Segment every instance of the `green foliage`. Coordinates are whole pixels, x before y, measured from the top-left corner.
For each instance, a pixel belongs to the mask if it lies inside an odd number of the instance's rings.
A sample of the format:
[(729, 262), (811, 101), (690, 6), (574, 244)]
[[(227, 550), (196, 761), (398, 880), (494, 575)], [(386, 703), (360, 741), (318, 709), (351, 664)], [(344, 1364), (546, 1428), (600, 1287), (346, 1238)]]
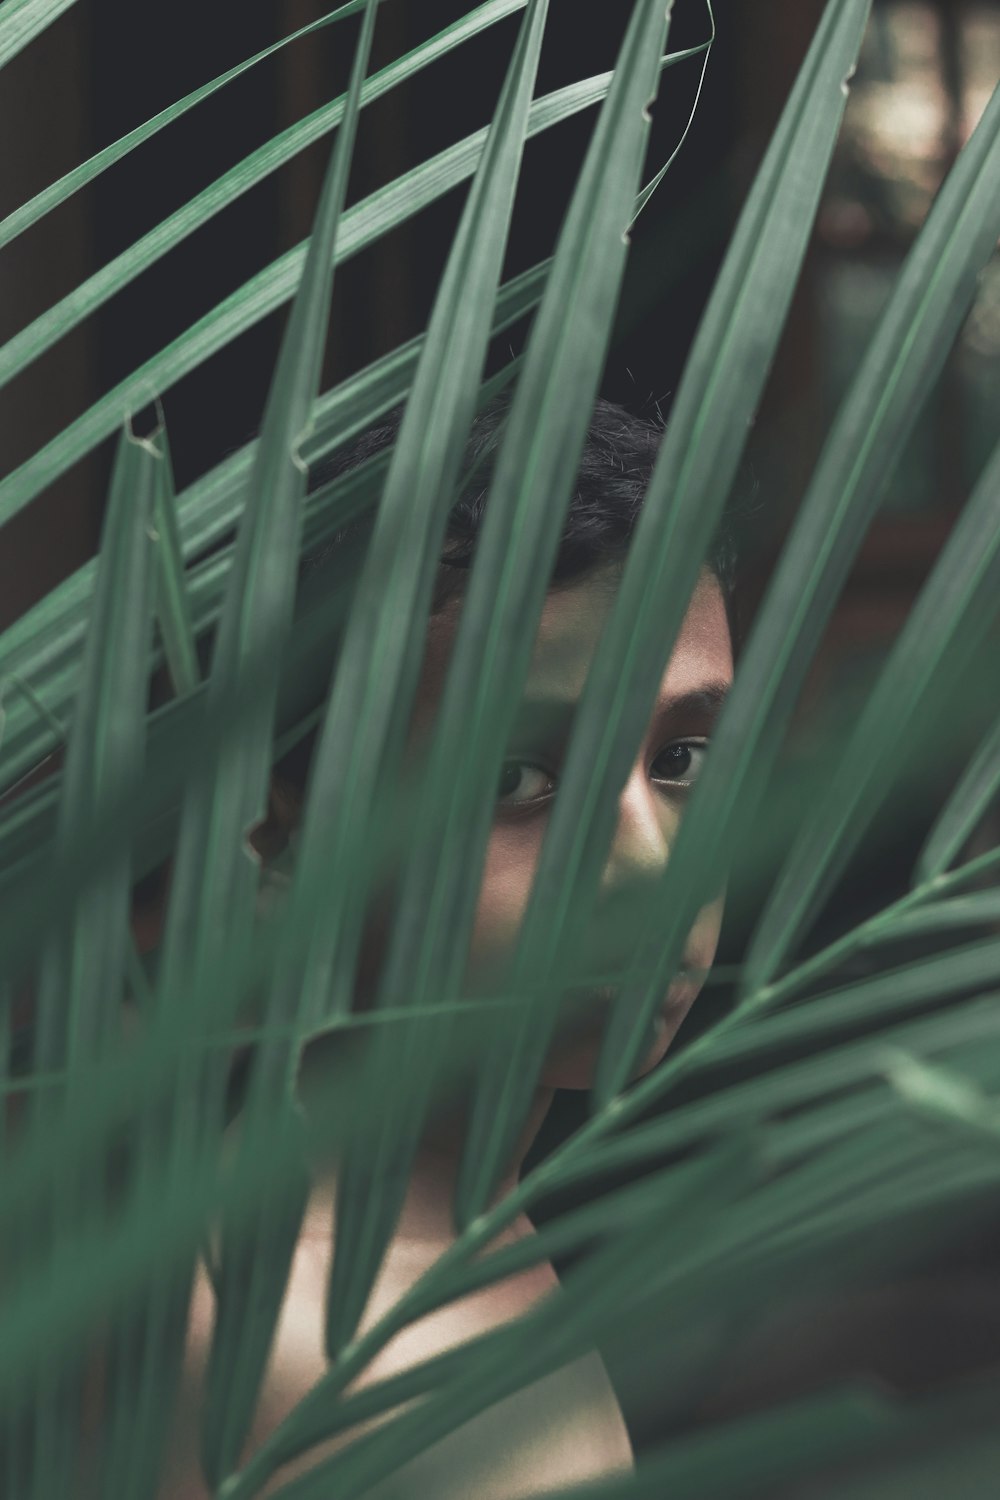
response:
[[(640, 1373), (650, 1329), (685, 1361), (683, 1330), (711, 1331), (720, 1306), (738, 1320), (791, 1284), (823, 1287), (863, 1275), (985, 1213), (1000, 1180), (999, 851), (961, 858), (1000, 784), (1000, 727), (985, 736), (926, 841), (908, 893), (809, 957), (795, 960), (818, 906), (887, 799), (905, 740), (933, 722), (950, 686), (997, 627), (1000, 448), (986, 467), (830, 778), (792, 815), (791, 846), (754, 935), (734, 1010), (636, 1085), (625, 1088), (696, 913), (748, 848), (780, 741), (835, 600), (1000, 235), (1000, 93), (943, 185), (828, 437), (762, 607), (662, 882), (636, 904), (634, 954), (605, 1039), (588, 1122), (499, 1199), (496, 1189), (528, 1111), (565, 991), (581, 981), (577, 958), (615, 826), (616, 804), (762, 396), (806, 249), (870, 0), (830, 0), (742, 215), (692, 348), (613, 610), (588, 677), (516, 952), (475, 997), (463, 980), (492, 815), (492, 794), (523, 683), (628, 260), (629, 229), (663, 173), (645, 179), (650, 99), (699, 48), (663, 55), (671, 18), (662, 0), (636, 0), (614, 70), (533, 99), (546, 0), (491, 0), (369, 78), (380, 0), (351, 0), (303, 31), (341, 21), (356, 50), (348, 92), (246, 158), (0, 349), (0, 383), (13, 378), (140, 272), (306, 146), (336, 130), (313, 233), (135, 371), (0, 484), (0, 519), (9, 520), (155, 390), (158, 394), (284, 303), (292, 304), (259, 438), (175, 494), (165, 431), (120, 438), (100, 552), (0, 638), (0, 890), (0, 1091), (26, 1105), (0, 1155), (0, 1456), (15, 1500), (76, 1493), (77, 1433), (95, 1337), (107, 1356), (106, 1406), (89, 1483), (94, 1499), (154, 1496), (164, 1459), (198, 1254), (206, 1256), (217, 1308), (198, 1434), (203, 1474), (219, 1500), (248, 1500), (314, 1444), (378, 1422), (278, 1491), (290, 1500), (362, 1497), (488, 1408), (614, 1336), (630, 1338)], [(857, 1390), (830, 1393), (673, 1441), (591, 1495), (749, 1496), (825, 1473), (838, 1493), (914, 1494), (913, 1450), (941, 1492), (971, 1494), (996, 1460), (995, 1386), (970, 1383), (911, 1404)], [(295, 1082), (303, 1042), (321, 1033), (362, 1043), (335, 1081), (322, 1126), (339, 1152), (335, 1250), (323, 1322), (328, 1371), (242, 1464), (308, 1197), (307, 1140)], [(335, 269), (465, 179), (472, 182), (425, 334), (327, 392), (318, 389)], [(346, 188), (360, 110), (479, 33), (524, 10), (494, 121), (346, 209)], [(400, 762), (444, 530), (475, 408), (509, 382), (513, 401), (430, 750), (415, 772)], [(366, 1326), (363, 1316), (397, 1223), (421, 1128), (456, 1080), (474, 1084), (450, 1245), (389, 1311)], [(503, 285), (502, 268), (526, 140), (597, 104), (601, 111), (552, 258)], [(400, 1373), (355, 1385), (394, 1337), (431, 1312), (556, 1256), (577, 1256), (558, 1291), (524, 1316)], [(254, 848), (274, 758), (320, 728), (293, 874), (277, 911), (262, 914)], [(3, 245), (272, 49), (230, 70), (81, 165), (0, 224)], [(390, 859), (400, 889), (374, 1009), (355, 1014), (353, 988), (364, 913)], [(131, 885), (169, 855), (174, 866), (156, 975), (142, 973), (127, 926)], [(296, 580), (301, 553), (365, 514), (373, 520), (368, 549), (318, 601)], [(306, 497), (306, 472), (406, 397), (393, 449)], [(41, 0), (7, 0), (0, 12), (0, 67), (66, 6)], [(226, 1080), (235, 1041), (253, 1045), (236, 1149), (223, 1150)], [(485, 381), (490, 338), (532, 313), (525, 357)], [(494, 1243), (521, 1215), (573, 1188), (587, 1191), (529, 1235)], [(15, 1077), (7, 1059), (26, 987), (32, 1000), (33, 1066)], [(148, 712), (149, 676), (165, 666), (172, 700)], [(891, 961), (901, 940), (921, 942), (927, 956)], [(707, 1087), (650, 1113), (690, 1079)], [(198, 644), (212, 639), (211, 669), (203, 679)]]
[(0, 68), (8, 62), (73, 4), (76, 0), (8, 0), (0, 19)]

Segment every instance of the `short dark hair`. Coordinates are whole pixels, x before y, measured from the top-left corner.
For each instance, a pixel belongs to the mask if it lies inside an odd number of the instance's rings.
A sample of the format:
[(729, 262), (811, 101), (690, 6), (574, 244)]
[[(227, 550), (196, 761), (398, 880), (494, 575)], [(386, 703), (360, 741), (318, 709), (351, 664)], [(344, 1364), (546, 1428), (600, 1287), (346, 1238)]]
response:
[[(566, 586), (606, 565), (623, 562), (639, 517), (665, 427), (633, 415), (621, 406), (599, 398), (590, 421), (550, 581), (550, 590)], [(485, 513), (493, 468), (510, 408), (510, 395), (504, 393), (490, 401), (472, 421), (455, 500), (449, 513), (432, 602), (435, 614), (464, 592)], [(356, 572), (356, 561), (373, 524), (371, 513), (352, 521), (303, 556), (299, 576), (314, 601), (324, 596), (325, 575), (338, 580)], [(313, 492), (389, 452), (399, 432), (404, 409), (401, 405), (346, 446), (310, 467), (309, 492)], [(704, 562), (720, 583), (734, 649), (738, 651), (740, 634), (735, 594), (736, 544), (734, 523), (740, 503), (725, 513)], [(315, 728), (282, 757), (275, 769), (281, 781), (303, 791), (316, 735)]]
[[(549, 587), (562, 587), (605, 565), (625, 560), (664, 433), (663, 425), (633, 415), (621, 406), (599, 398), (593, 409)], [(449, 514), (433, 606), (437, 610), (464, 591), (486, 508), (492, 472), (510, 407), (510, 396), (503, 392), (476, 415), (471, 426), (457, 498)], [(389, 449), (397, 437), (404, 409), (401, 405), (347, 447), (311, 468), (309, 488), (312, 492)], [(705, 562), (720, 584), (735, 645), (738, 630), (735, 606), (736, 538), (731, 514), (725, 513)], [(354, 522), (303, 558), (302, 576), (310, 575), (328, 563), (348, 538), (363, 533), (371, 520)]]

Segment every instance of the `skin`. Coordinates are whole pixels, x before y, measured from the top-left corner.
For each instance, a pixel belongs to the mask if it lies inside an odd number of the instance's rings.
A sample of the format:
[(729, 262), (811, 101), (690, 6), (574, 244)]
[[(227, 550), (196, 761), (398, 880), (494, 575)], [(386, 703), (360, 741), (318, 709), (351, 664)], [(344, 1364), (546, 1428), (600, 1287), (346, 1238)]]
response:
[[(563, 742), (567, 739), (572, 710), (582, 694), (587, 672), (614, 599), (617, 571), (609, 568), (547, 596), (524, 690), (525, 703), (545, 703), (545, 719), (521, 718), (511, 745), (483, 874), (471, 947), (470, 980), (512, 950), (523, 918), (555, 794)], [(732, 647), (723, 598), (716, 578), (706, 571), (699, 582), (662, 681), (658, 700), (619, 802), (619, 819), (600, 886), (596, 935), (587, 957), (596, 972), (607, 971), (627, 956), (616, 938), (639, 889), (654, 883), (663, 872), (687, 796), (693, 786), (718, 709), (676, 705), (693, 693), (722, 693), (733, 679)], [(599, 1001), (575, 1042), (570, 1038), (551, 1054), (542, 1081), (550, 1088), (588, 1088), (592, 1082), (607, 1008), (607, 993), (598, 991)], [(443, 687), (459, 610), (453, 605), (432, 626), (415, 712), (415, 727), (421, 731), (431, 724)], [(647, 1072), (660, 1061), (697, 994), (699, 984), (676, 985), (664, 1005), (657, 1034), (636, 1075)], [(685, 966), (707, 971), (715, 956), (722, 916), (722, 898), (702, 910), (685, 946)]]
[[(483, 870), (465, 979), (471, 991), (513, 948), (523, 919), (557, 787), (559, 766), (575, 707), (613, 602), (620, 572), (613, 565), (549, 593), (544, 604), (523, 693), (523, 706), (509, 747)], [(637, 895), (661, 877), (724, 694), (733, 678), (732, 644), (723, 596), (716, 576), (704, 569), (691, 600), (633, 766), (619, 796), (619, 813), (594, 912), (586, 968), (606, 977), (629, 957), (621, 937)], [(592, 1084), (613, 989), (603, 985), (580, 995), (571, 1020), (550, 1049), (520, 1147), (501, 1192), (515, 1181), (520, 1164), (558, 1088), (585, 1089)], [(460, 613), (460, 600), (454, 600), (431, 619), (410, 728), (409, 748), (419, 749), (427, 740), (441, 701)], [(464, 1130), (461, 1118), (447, 1115), (431, 1124), (415, 1169), (415, 1183), (427, 1179), (417, 1196), (440, 1207), (440, 1235), (450, 1236), (450, 1197)], [(662, 1000), (653, 1038), (633, 1077), (643, 1076), (662, 1059), (703, 983), (682, 973)], [(715, 958), (724, 904), (721, 896), (701, 910), (684, 946), (684, 970), (706, 972)], [(367, 1004), (377, 984), (390, 908), (382, 901), (368, 919), (359, 964), (361, 1004)], [(305, 1101), (323, 1096), (342, 1040), (312, 1042), (302, 1060), (299, 1088)]]
[[(733, 677), (731, 640), (720, 586), (707, 570), (700, 578), (660, 687), (659, 698), (618, 801), (618, 818), (600, 887), (592, 962), (600, 973), (628, 956), (603, 944), (617, 936), (638, 889), (655, 880), (664, 868), (718, 708), (703, 699), (718, 697)], [(522, 920), (558, 780), (561, 744), (614, 597), (617, 570), (605, 569), (547, 595), (525, 687), (525, 704), (543, 700), (561, 705), (561, 726), (539, 738), (539, 719), (530, 711), (510, 744), (478, 899), (467, 977), (471, 984), (512, 948)], [(480, 1500), (511, 1500), (632, 1466), (627, 1433), (603, 1365), (595, 1351), (473, 1419), (407, 1467), (403, 1492), (450, 1500), (475, 1493)], [(334, 1160), (314, 1141), (313, 1184), (247, 1452), (251, 1452), (325, 1371), (320, 1319), (333, 1249), (336, 1180)], [(433, 1118), (420, 1144), (398, 1226), (361, 1325), (366, 1329), (406, 1291), (454, 1240), (451, 1205), (464, 1132), (462, 1117), (445, 1113)], [(544, 1263), (422, 1318), (391, 1340), (357, 1384), (383, 1378), (521, 1315), (559, 1285), (551, 1265)], [(592, 1078), (611, 994), (598, 986), (552, 1046), (528, 1119), (498, 1195), (510, 1190), (557, 1087), (586, 1088)], [(159, 1500), (202, 1500), (207, 1494), (197, 1474), (196, 1431), (214, 1311), (213, 1295), (200, 1266), (191, 1307), (184, 1383), (171, 1450), (174, 1463)], [(457, 601), (436, 615), (430, 625), (411, 727), (414, 745), (426, 736), (439, 706), (459, 614)], [(343, 1041), (338, 1037), (314, 1040), (302, 1056), (297, 1089), (308, 1121), (330, 1091)], [(672, 984), (637, 1076), (660, 1061), (699, 990), (697, 979)], [(714, 958), (722, 916), (722, 897), (701, 911), (685, 947), (685, 967), (707, 971)], [(377, 977), (386, 914), (376, 908), (368, 920), (361, 959), (359, 1002)], [(296, 817), (293, 801), (279, 795), (257, 842), (262, 850), (279, 849)], [(340, 1445), (336, 1439), (281, 1471), (263, 1493), (268, 1494)], [(491, 1249), (535, 1233), (523, 1215), (505, 1228)], [(371, 1492), (386, 1499), (400, 1492), (391, 1486)]]

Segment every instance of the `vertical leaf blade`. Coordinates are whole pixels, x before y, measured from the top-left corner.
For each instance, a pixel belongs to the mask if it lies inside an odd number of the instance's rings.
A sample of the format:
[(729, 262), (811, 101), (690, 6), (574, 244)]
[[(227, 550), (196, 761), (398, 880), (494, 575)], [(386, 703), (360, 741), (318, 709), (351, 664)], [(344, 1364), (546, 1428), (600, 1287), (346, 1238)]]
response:
[[(310, 1018), (317, 1021), (328, 1004), (335, 1013), (349, 1005), (366, 891), (357, 877), (377, 793), (411, 700), (422, 653), (419, 622), (426, 621), (450, 497), (459, 471), (489, 338), (547, 11), (547, 0), (531, 0), (474, 183), (448, 260), (390, 465), (378, 518), (347, 629), (317, 756), (296, 878), (300, 889), (320, 888), (339, 893), (323, 930), (318, 930), (302, 976), (288, 979), (291, 990), (300, 987)], [(389, 1108), (373, 1150), (359, 1143), (338, 1172), (337, 1235), (327, 1307), (327, 1348), (334, 1353), (349, 1339), (361, 1315), (398, 1214), (427, 1094), (416, 1068), (407, 1075), (414, 1081)], [(411, 1032), (376, 1045), (376, 1065), (383, 1045), (396, 1053), (414, 1044)]]
[[(491, 781), (494, 786), (532, 648), (604, 360), (627, 253), (626, 228), (632, 218), (669, 14), (656, 4), (639, 3), (633, 11), (608, 94), (565, 223), (498, 459), (463, 623), (470, 645), (460, 642), (442, 713), (442, 737), (458, 775), (453, 809), (460, 809), (470, 834), (461, 857), (481, 868), (492, 810)], [(506, 1039), (482, 1061), (456, 1191), (456, 1220), (464, 1225), (482, 1211), (494, 1191), (524, 1117), (548, 1040), (538, 1006), (509, 1043)], [(452, 885), (435, 891), (439, 905), (429, 932), (438, 950), (434, 959), (449, 994), (460, 981), (473, 920), (478, 881), (461, 880), (457, 831), (453, 828), (454, 852), (442, 851), (442, 870)], [(479, 652), (471, 643), (478, 633), (486, 639)], [(463, 704), (472, 705), (463, 730)]]
[[(734, 849), (755, 805), (825, 623), (878, 502), (886, 478), (934, 382), (973, 295), (977, 278), (1000, 234), (1000, 95), (998, 91), (945, 183), (908, 259), (859, 371), (834, 423), (740, 664), (740, 672), (685, 815), (657, 899), (657, 916), (637, 952), (636, 965), (654, 976), (648, 986), (623, 997), (619, 1015), (612, 1020), (599, 1082), (599, 1096), (606, 1100), (625, 1080), (658, 1002), (680, 958), (686, 934), (720, 874), (722, 851)], [(748, 991), (762, 982), (763, 968), (745, 978)]]
[(193, 692), (200, 680), (191, 603), (189, 596), (176, 508), (176, 500), (169, 451), (165, 451), (162, 465), (159, 469), (154, 508), (154, 520), (157, 557), (157, 618), (165, 657), (175, 692), (181, 694)]
[[(163, 460), (151, 442), (122, 435), (112, 477), (98, 563), (92, 610), (82, 661), (78, 711), (70, 732), (58, 810), (54, 853), (57, 863), (75, 843), (107, 838), (104, 817), (119, 783), (137, 777), (143, 755), (149, 647), (152, 631), (152, 516), (157, 466)], [(50, 1112), (60, 1113), (69, 1131), (86, 1110), (93, 1073), (120, 1034), (128, 935), (130, 856), (128, 839), (117, 831), (112, 856), (80, 893), (68, 926), (56, 925), (44, 949), (39, 983), (34, 1066), (40, 1072), (66, 1070), (63, 1088), (37, 1088), (32, 1097), (34, 1128)], [(49, 1359), (39, 1368), (31, 1417), (34, 1456), (29, 1494), (40, 1498), (64, 1490), (72, 1475), (83, 1373), (79, 1357), (57, 1362), (58, 1349), (50, 1349)], [(104, 1177), (91, 1169), (67, 1181), (59, 1173), (50, 1185), (51, 1205), (18, 1230), (19, 1242), (33, 1229), (37, 1241), (53, 1236), (55, 1253), (87, 1224), (101, 1221), (108, 1209)]]
[(870, 818), (890, 789), (918, 720), (924, 723), (930, 706), (950, 682), (958, 680), (1000, 608), (1000, 451), (998, 447), (887, 659), (829, 783), (795, 840), (760, 922), (748, 960), (751, 975), (765, 981), (803, 932), (806, 922), (830, 890), (861, 839)]
[[(301, 279), (292, 308), (268, 398), (209, 679), (209, 708), (244, 698), (252, 671), (252, 701), (238, 737), (196, 778), (184, 803), (166, 935), (162, 985), (175, 994), (223, 961), (226, 951), (240, 951), (250, 934), (257, 891), (257, 867), (244, 842), (265, 809), (279, 679), (279, 661), (292, 622), (306, 473), (298, 452), (317, 396), (328, 323), (334, 260), (379, 2), (366, 0), (344, 113), (325, 179)], [(201, 1461), (211, 1484), (218, 1485), (237, 1460), (249, 1429), (305, 1203), (303, 1189), (275, 1203), (251, 1233), (228, 1222), (223, 1228), (218, 1314), (213, 1334), (201, 1428)], [(217, 1126), (221, 1087), (216, 1060), (213, 1076), (205, 1076), (199, 1110), (204, 1128)], [(239, 1147), (244, 1156), (259, 1145), (251, 1118)], [(177, 1097), (175, 1117), (187, 1102)]]

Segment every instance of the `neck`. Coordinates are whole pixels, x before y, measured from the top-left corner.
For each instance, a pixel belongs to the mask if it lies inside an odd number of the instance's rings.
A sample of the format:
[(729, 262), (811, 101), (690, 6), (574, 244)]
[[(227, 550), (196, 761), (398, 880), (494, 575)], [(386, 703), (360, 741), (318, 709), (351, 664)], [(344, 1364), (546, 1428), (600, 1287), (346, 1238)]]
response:
[[(456, 1106), (435, 1111), (425, 1125), (414, 1158), (395, 1235), (398, 1244), (433, 1245), (438, 1252), (456, 1238), (452, 1210), (467, 1130), (467, 1110)], [(330, 1048), (321, 1039), (308, 1046), (300, 1067), (298, 1091), (307, 1122), (322, 1120), (331, 1099), (339, 1095), (348, 1071), (331, 1060)], [(310, 1131), (315, 1194), (309, 1217), (316, 1216), (316, 1231), (329, 1233), (336, 1188), (336, 1151), (322, 1146), (325, 1130)], [(491, 1207), (516, 1187), (522, 1163), (551, 1105), (554, 1090), (541, 1087), (536, 1093), (501, 1180), (490, 1202)], [(531, 1227), (523, 1214), (515, 1222), (515, 1234), (523, 1233)]]
[[(455, 1238), (452, 1209), (466, 1136), (466, 1119), (463, 1113), (456, 1112), (435, 1119), (424, 1134), (416, 1155), (400, 1222), (400, 1234), (414, 1240), (449, 1242)], [(553, 1093), (548, 1089), (540, 1089), (535, 1094), (528, 1114), (500, 1182), (490, 1201), (490, 1208), (515, 1189), (524, 1159), (539, 1130), (552, 1101)]]

